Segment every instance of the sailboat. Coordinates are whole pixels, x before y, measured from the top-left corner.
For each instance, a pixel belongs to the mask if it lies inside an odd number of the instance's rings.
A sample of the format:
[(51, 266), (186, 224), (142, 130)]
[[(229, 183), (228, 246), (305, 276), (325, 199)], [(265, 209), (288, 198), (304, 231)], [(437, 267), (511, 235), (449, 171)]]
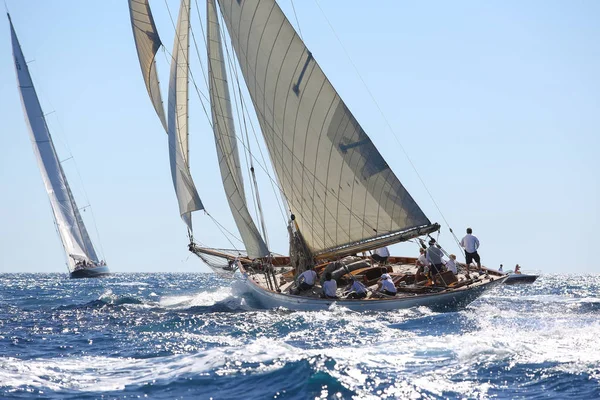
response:
[(42, 109), (26, 62), (11, 19), (8, 13), (16, 75), (25, 116), (34, 150), (50, 202), (56, 227), (66, 255), (68, 270), (71, 278), (82, 278), (97, 277), (109, 275), (110, 271), (104, 261), (99, 259), (83, 221), (59, 159)]
[[(384, 262), (376, 262), (366, 252), (408, 240), (426, 240), (441, 227), (430, 221), (396, 176), (332, 85), (275, 0), (206, 0), (207, 75), (213, 133), (223, 185), (232, 216), (243, 241), (244, 249), (225, 250), (212, 248), (196, 242), (192, 233), (191, 212), (204, 209), (189, 169), (188, 106), (190, 27), (190, 0), (181, 0), (171, 60), (167, 113), (163, 106), (155, 57), (162, 44), (147, 0), (129, 0), (130, 14), (136, 48), (147, 91), (168, 138), (172, 178), (182, 218), (187, 225), (190, 239), (189, 250), (206, 262), (215, 272), (232, 276), (266, 308), (284, 307), (295, 310), (323, 310), (335, 303), (352, 310), (392, 310), (416, 306), (444, 309), (464, 306), (507, 278), (502, 274), (445, 272), (421, 281), (413, 257), (390, 257)], [(288, 211), (289, 257), (270, 252), (260, 201), (256, 200), (261, 221), (259, 230), (249, 210), (238, 148), (249, 146), (236, 131), (229, 83), (238, 80), (228, 78), (226, 53), (223, 49), (225, 31), (220, 25), (223, 20), (269, 154), (276, 186)], [(338, 288), (336, 298), (323, 298), (321, 285), (329, 272), (339, 286), (359, 280), (365, 284), (369, 292), (366, 298), (353, 299)], [(312, 267), (321, 277), (311, 290), (298, 291), (298, 275)], [(377, 291), (377, 282), (388, 274), (398, 292), (394, 297)], [(257, 200), (259, 192), (250, 153), (251, 166), (248, 174)]]

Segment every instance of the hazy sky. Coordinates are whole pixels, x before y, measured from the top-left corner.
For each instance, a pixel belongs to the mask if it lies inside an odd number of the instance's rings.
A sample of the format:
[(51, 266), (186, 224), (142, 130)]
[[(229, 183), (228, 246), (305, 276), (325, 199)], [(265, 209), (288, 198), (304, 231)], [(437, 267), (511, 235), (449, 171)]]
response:
[[(444, 222), (362, 82), (366, 84), (451, 226), (460, 238), (470, 225), (481, 242), (482, 263), (495, 268), (502, 262), (507, 270), (519, 262), (525, 269), (547, 272), (600, 272), (594, 239), (599, 225), (600, 114), (600, 1), (423, 1), (305, 0), (294, 2), (304, 40), (327, 75), (396, 174), (432, 221)], [(82, 1), (6, 0), (39, 95), (61, 159), (74, 158), (63, 162), (80, 208), (87, 204), (78, 173), (91, 203), (100, 236), (99, 242), (93, 224), (87, 225), (114, 272), (205, 271), (209, 269), (187, 251), (187, 232), (179, 214), (170, 176), (166, 136), (149, 101), (141, 75), (130, 24), (126, 0)], [(0, 18), (0, 268), (0, 272), (66, 272), (63, 250), (53, 225), (51, 211), (31, 145), (17, 90), (7, 18)], [(206, 209), (230, 231), (235, 231), (220, 182), (213, 137), (197, 94), (190, 88), (191, 170)], [(269, 231), (269, 243), (273, 251), (287, 254), (285, 223), (265, 175), (258, 175)], [(195, 234), (204, 243), (218, 247), (231, 247), (214, 223), (201, 211), (194, 216)], [(163, 44), (171, 51), (174, 31), (164, 0), (151, 2)], [(460, 253), (444, 223), (440, 240), (450, 252)], [(193, 30), (203, 55), (205, 51), (199, 18), (194, 10)], [(158, 57), (161, 82), (168, 82), (167, 55), (161, 51)], [(405, 244), (393, 248), (398, 255), (416, 255), (416, 246)], [(199, 64), (191, 66), (201, 91), (206, 92)], [(290, 0), (281, 0), (280, 5), (296, 26)], [(340, 45), (317, 4), (322, 8), (344, 46)], [(178, 0), (167, 0), (172, 14), (177, 15)], [(191, 2), (204, 16), (205, 2)]]

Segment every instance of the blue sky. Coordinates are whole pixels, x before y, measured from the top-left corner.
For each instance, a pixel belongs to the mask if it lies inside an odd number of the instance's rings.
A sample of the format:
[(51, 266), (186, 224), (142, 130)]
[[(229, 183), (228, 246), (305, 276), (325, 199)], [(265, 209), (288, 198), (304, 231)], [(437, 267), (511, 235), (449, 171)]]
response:
[[(483, 264), (494, 267), (503, 262), (506, 270), (518, 262), (526, 269), (552, 273), (600, 273), (594, 242), (599, 221), (600, 81), (600, 3), (596, 1), (472, 1), (436, 2), (378, 1), (376, 6), (365, 6), (365, 1), (294, 1), (303, 37), (318, 62), (389, 164), (432, 221), (444, 222), (393, 136), (397, 135), (449, 223), (460, 237), (468, 225), (480, 239)], [(187, 232), (179, 217), (168, 165), (167, 139), (149, 101), (139, 69), (126, 1), (114, 0), (98, 2), (8, 0), (8, 6), (44, 108), (61, 159), (75, 158), (64, 163), (80, 207), (92, 203), (102, 251), (114, 272), (208, 271), (199, 260), (187, 252)], [(7, 18), (0, 18), (0, 172), (0, 272), (66, 272), (64, 257), (28, 135), (17, 90)], [(191, 168), (201, 197), (211, 215), (234, 232), (221, 185), (211, 130), (195, 92), (190, 92)], [(288, 253), (284, 222), (265, 175), (258, 175), (269, 227), (270, 246), (275, 252)], [(194, 218), (196, 237), (216, 247), (231, 247), (212, 221), (200, 211)], [(151, 2), (163, 43), (171, 50), (174, 31), (164, 2)], [(445, 225), (439, 240), (450, 252), (459, 252)], [(160, 80), (167, 82), (168, 67), (164, 53), (159, 53)], [(394, 246), (398, 255), (415, 255), (415, 244)], [(280, 5), (296, 26), (290, 0), (282, 0)], [(191, 22), (200, 44), (202, 31), (197, 17)], [(317, 4), (321, 7), (344, 47), (340, 45)], [(172, 13), (177, 14), (178, 1), (167, 0)], [(362, 80), (378, 103), (373, 102)], [(198, 0), (203, 16), (205, 3)]]

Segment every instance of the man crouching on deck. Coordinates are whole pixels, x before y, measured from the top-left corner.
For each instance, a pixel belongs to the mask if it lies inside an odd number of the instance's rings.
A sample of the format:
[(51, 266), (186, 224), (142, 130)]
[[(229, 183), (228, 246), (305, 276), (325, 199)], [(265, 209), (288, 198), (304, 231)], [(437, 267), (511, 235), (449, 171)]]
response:
[(314, 285), (317, 278), (317, 274), (311, 266), (310, 268), (303, 272), (298, 278), (298, 293), (304, 291), (311, 289)]

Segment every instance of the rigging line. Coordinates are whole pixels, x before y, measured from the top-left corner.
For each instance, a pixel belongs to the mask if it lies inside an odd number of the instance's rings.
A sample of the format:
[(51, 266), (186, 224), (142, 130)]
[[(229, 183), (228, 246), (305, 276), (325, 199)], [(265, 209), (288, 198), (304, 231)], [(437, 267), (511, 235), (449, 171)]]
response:
[(299, 35), (302, 40), (303, 42), (304, 40), (302, 34), (298, 17), (296, 11), (295, 7), (294, 2), (293, 0), (290, 0), (295, 18), (298, 29)]
[(216, 224), (226, 238), (236, 251), (240, 251), (239, 250), (224, 232), (225, 231), (226, 232), (232, 237), (241, 243), (243, 243), (243, 241), (235, 235), (228, 230), (213, 217), (212, 216), (212, 215), (207, 212), (206, 214), (210, 217), (212, 221)]
[[(248, 119), (250, 118), (244, 102), (237, 75), (227, 42), (225, 33), (224, 24), (219, 23), (219, 34), (225, 45), (230, 75), (235, 76), (238, 92), (236, 97), (236, 90), (233, 90), (233, 96), (236, 107), (236, 112), (238, 119), (238, 123), (240, 127), (245, 135), (245, 145), (244, 142), (244, 136), (242, 136), (242, 144), (247, 150), (244, 155), (248, 169), (248, 172), (253, 184), (250, 189), (253, 199), (256, 215), (260, 220), (264, 240), (268, 248), (268, 236), (262, 207), (260, 198), (260, 194), (254, 166), (246, 119), (246, 114), (248, 114)], [(278, 206), (285, 221), (281, 207), (278, 201)], [(240, 113), (243, 126), (240, 122)], [(277, 196), (274, 197), (278, 200)], [(239, 95), (239, 104), (238, 102)]]
[[(188, 72), (191, 79), (194, 87), (199, 97), (205, 114), (208, 120), (210, 121), (210, 118), (203, 101), (202, 102), (202, 97), (209, 101), (207, 97), (201, 92), (196, 82), (194, 75), (192, 71), (189, 67), (189, 59), (184, 60), (188, 66)], [(176, 33), (177, 29), (168, 5), (167, 0), (165, 2), (172, 25)], [(189, 29), (194, 43), (197, 54), (199, 54), (199, 52), (191, 24)], [(204, 69), (202, 62), (200, 61), (202, 71), (204, 76), (206, 75)], [(174, 56), (166, 50), (164, 51), (169, 54), (172, 62)], [(206, 77), (205, 79), (205, 84), (207, 84)]]
[(363, 78), (358, 69), (352, 60), (347, 50), (340, 39), (331, 23), (327, 17), (324, 11), (321, 7), (318, 0), (314, 0), (328, 24), (338, 42), (344, 51), (347, 57), (369, 95), (383, 118), (385, 123), (392, 133), (395, 139), (417, 176), (438, 211), (443, 219), (447, 226), (451, 229), (450, 225), (441, 210), (427, 186), (418, 171), (415, 165), (405, 149), (391, 125), (382, 110)]
[[(280, 195), (284, 196), (283, 190), (278, 183), (275, 181), (266, 167), (267, 163), (259, 143), (254, 126), (250, 120), (250, 125), (253, 131), (262, 159), (262, 163), (250, 152), (251, 159), (255, 160), (269, 179), (279, 206), (284, 222), (286, 221), (285, 214), (281, 208), (280, 199), (277, 195), (275, 190), (275, 186), (279, 189)], [(240, 95), (241, 96), (241, 91), (237, 71), (234, 67), (233, 69)], [(229, 48), (227, 45), (227, 41), (225, 41), (225, 47), (229, 62), (231, 63), (231, 56), (229, 52)], [(202, 29), (204, 29), (197, 5), (197, 0), (195, 0), (198, 17)], [(237, 140), (241, 143), (243, 147), (247, 150), (248, 148), (242, 139), (236, 135)], [(192, 33), (196, 47), (196, 52), (200, 60), (200, 54), (193, 33), (193, 28)], [(212, 130), (212, 123), (207, 114), (207, 120)], [(206, 39), (203, 34), (205, 45), (207, 47)], [(248, 107), (244, 107), (247, 113)], [(243, 100), (241, 101), (244, 102), (243, 97), (239, 97)], [(205, 115), (207, 113), (205, 108)], [(224, 24), (220, 24), (221, 27)], [(248, 113), (248, 118), (250, 118)]]
[[(224, 40), (228, 63), (235, 79), (238, 92), (243, 111), (245, 111), (244, 118), (245, 133), (246, 133), (248, 145), (250, 145), (246, 123), (246, 115), (247, 117), (251, 128), (264, 166), (268, 165), (258, 139), (257, 133), (249, 113), (249, 107), (245, 106), (245, 101), (242, 94), (238, 71), (235, 67), (235, 63), (232, 61), (233, 57), (232, 55), (233, 51), (230, 54), (228, 42)], [(278, 183), (274, 181), (269, 172), (261, 164), (259, 160), (256, 160), (268, 177), (269, 177), (272, 189), (284, 224), (287, 224), (287, 219), (281, 203), (281, 198), (286, 198), (283, 190)], [(250, 152), (251, 159), (256, 159), (253, 154)], [(279, 189), (279, 196), (277, 193), (275, 186)], [(221, 28), (224, 36), (224, 28)], [(224, 24), (220, 24), (220, 26), (224, 26)]]
[[(255, 211), (255, 215), (261, 219), (262, 232), (265, 244), (268, 248), (268, 239), (265, 227), (264, 220), (262, 213), (256, 180), (254, 173), (254, 167), (252, 161), (252, 153), (250, 149), (250, 142), (246, 145), (242, 139), (241, 139), (236, 135), (232, 137), (230, 135), (230, 140), (233, 139), (236, 144), (236, 153), (237, 163), (239, 163), (239, 154), (237, 151), (237, 144), (238, 140), (247, 150), (244, 154), (247, 168), (248, 166), (248, 155), (250, 155), (250, 162), (251, 168), (248, 168), (252, 176), (254, 184), (254, 190), (251, 189)], [(232, 175), (238, 167), (235, 160), (233, 160), (233, 165), (229, 165), (232, 161), (227, 157), (225, 161)], [(236, 190), (238, 190), (240, 195), (243, 195), (244, 202), (246, 202), (245, 194), (243, 190), (243, 176), (241, 176), (240, 188), (236, 186)], [(215, 135), (217, 142), (217, 148), (219, 146), (219, 142), (223, 140), (225, 135), (222, 133), (219, 135)], [(199, 6), (197, 9), (198, 18), (202, 29), (204, 29), (199, 12)], [(239, 108), (236, 102), (236, 108), (238, 120), (238, 124), (241, 125), (239, 122), (240, 118)], [(221, 64), (221, 68), (225, 69), (226, 63), (222, 60), (218, 60)], [(203, 35), (204, 41), (208, 51), (208, 38)], [(207, 78), (213, 83), (214, 76), (206, 74)], [(229, 134), (236, 131), (233, 119), (232, 122), (232, 132), (228, 132)], [(211, 111), (216, 112), (213, 102), (211, 100)], [(194, 37), (194, 42), (196, 45), (196, 51), (200, 61), (200, 57), (196, 42)], [(223, 34), (220, 28), (217, 34), (220, 38)], [(224, 110), (220, 109), (221, 115), (225, 115)], [(219, 21), (218, 20), (214, 22), (220, 27)], [(210, 93), (211, 86), (207, 84)], [(222, 107), (222, 103), (219, 102), (219, 107)], [(236, 101), (235, 94), (234, 90), (234, 101)], [(210, 71), (210, 65), (206, 67)], [(222, 52), (222, 47), (220, 47), (220, 52)], [(213, 121), (213, 126), (217, 122)], [(209, 59), (207, 63), (211, 63)], [(231, 103), (230, 98), (228, 103)], [(208, 30), (210, 27), (207, 27), (207, 32)], [(212, 92), (211, 97), (214, 95)], [(251, 221), (254, 225), (254, 221)], [(223, 148), (222, 144), (220, 147)]]
[[(252, 158), (251, 144), (248, 138), (246, 121), (243, 106), (241, 99), (238, 101), (237, 93), (233, 89), (233, 104), (235, 104), (236, 115), (240, 129), (243, 130), (240, 140), (242, 141), (242, 145), (248, 150), (243, 152), (248, 176), (251, 180), (253, 176), (254, 166)], [(262, 218), (262, 210), (259, 211), (260, 206), (259, 204), (260, 200), (258, 197), (258, 189), (256, 185), (250, 185), (250, 192), (252, 196), (252, 202), (254, 206), (255, 218)], [(221, 39), (221, 43), (225, 42), (225, 46), (227, 46), (226, 38), (222, 25), (219, 21), (215, 21), (220, 28), (218, 34)], [(235, 76), (228, 51), (226, 51), (228, 59), (228, 64), (221, 60), (222, 65), (228, 67), (230, 76)], [(268, 248), (266, 232), (263, 224), (262, 233)], [(245, 145), (244, 142), (244, 137), (243, 133), (245, 133)], [(256, 182), (255, 177), (252, 182)], [(240, 107), (242, 110), (240, 113)]]

